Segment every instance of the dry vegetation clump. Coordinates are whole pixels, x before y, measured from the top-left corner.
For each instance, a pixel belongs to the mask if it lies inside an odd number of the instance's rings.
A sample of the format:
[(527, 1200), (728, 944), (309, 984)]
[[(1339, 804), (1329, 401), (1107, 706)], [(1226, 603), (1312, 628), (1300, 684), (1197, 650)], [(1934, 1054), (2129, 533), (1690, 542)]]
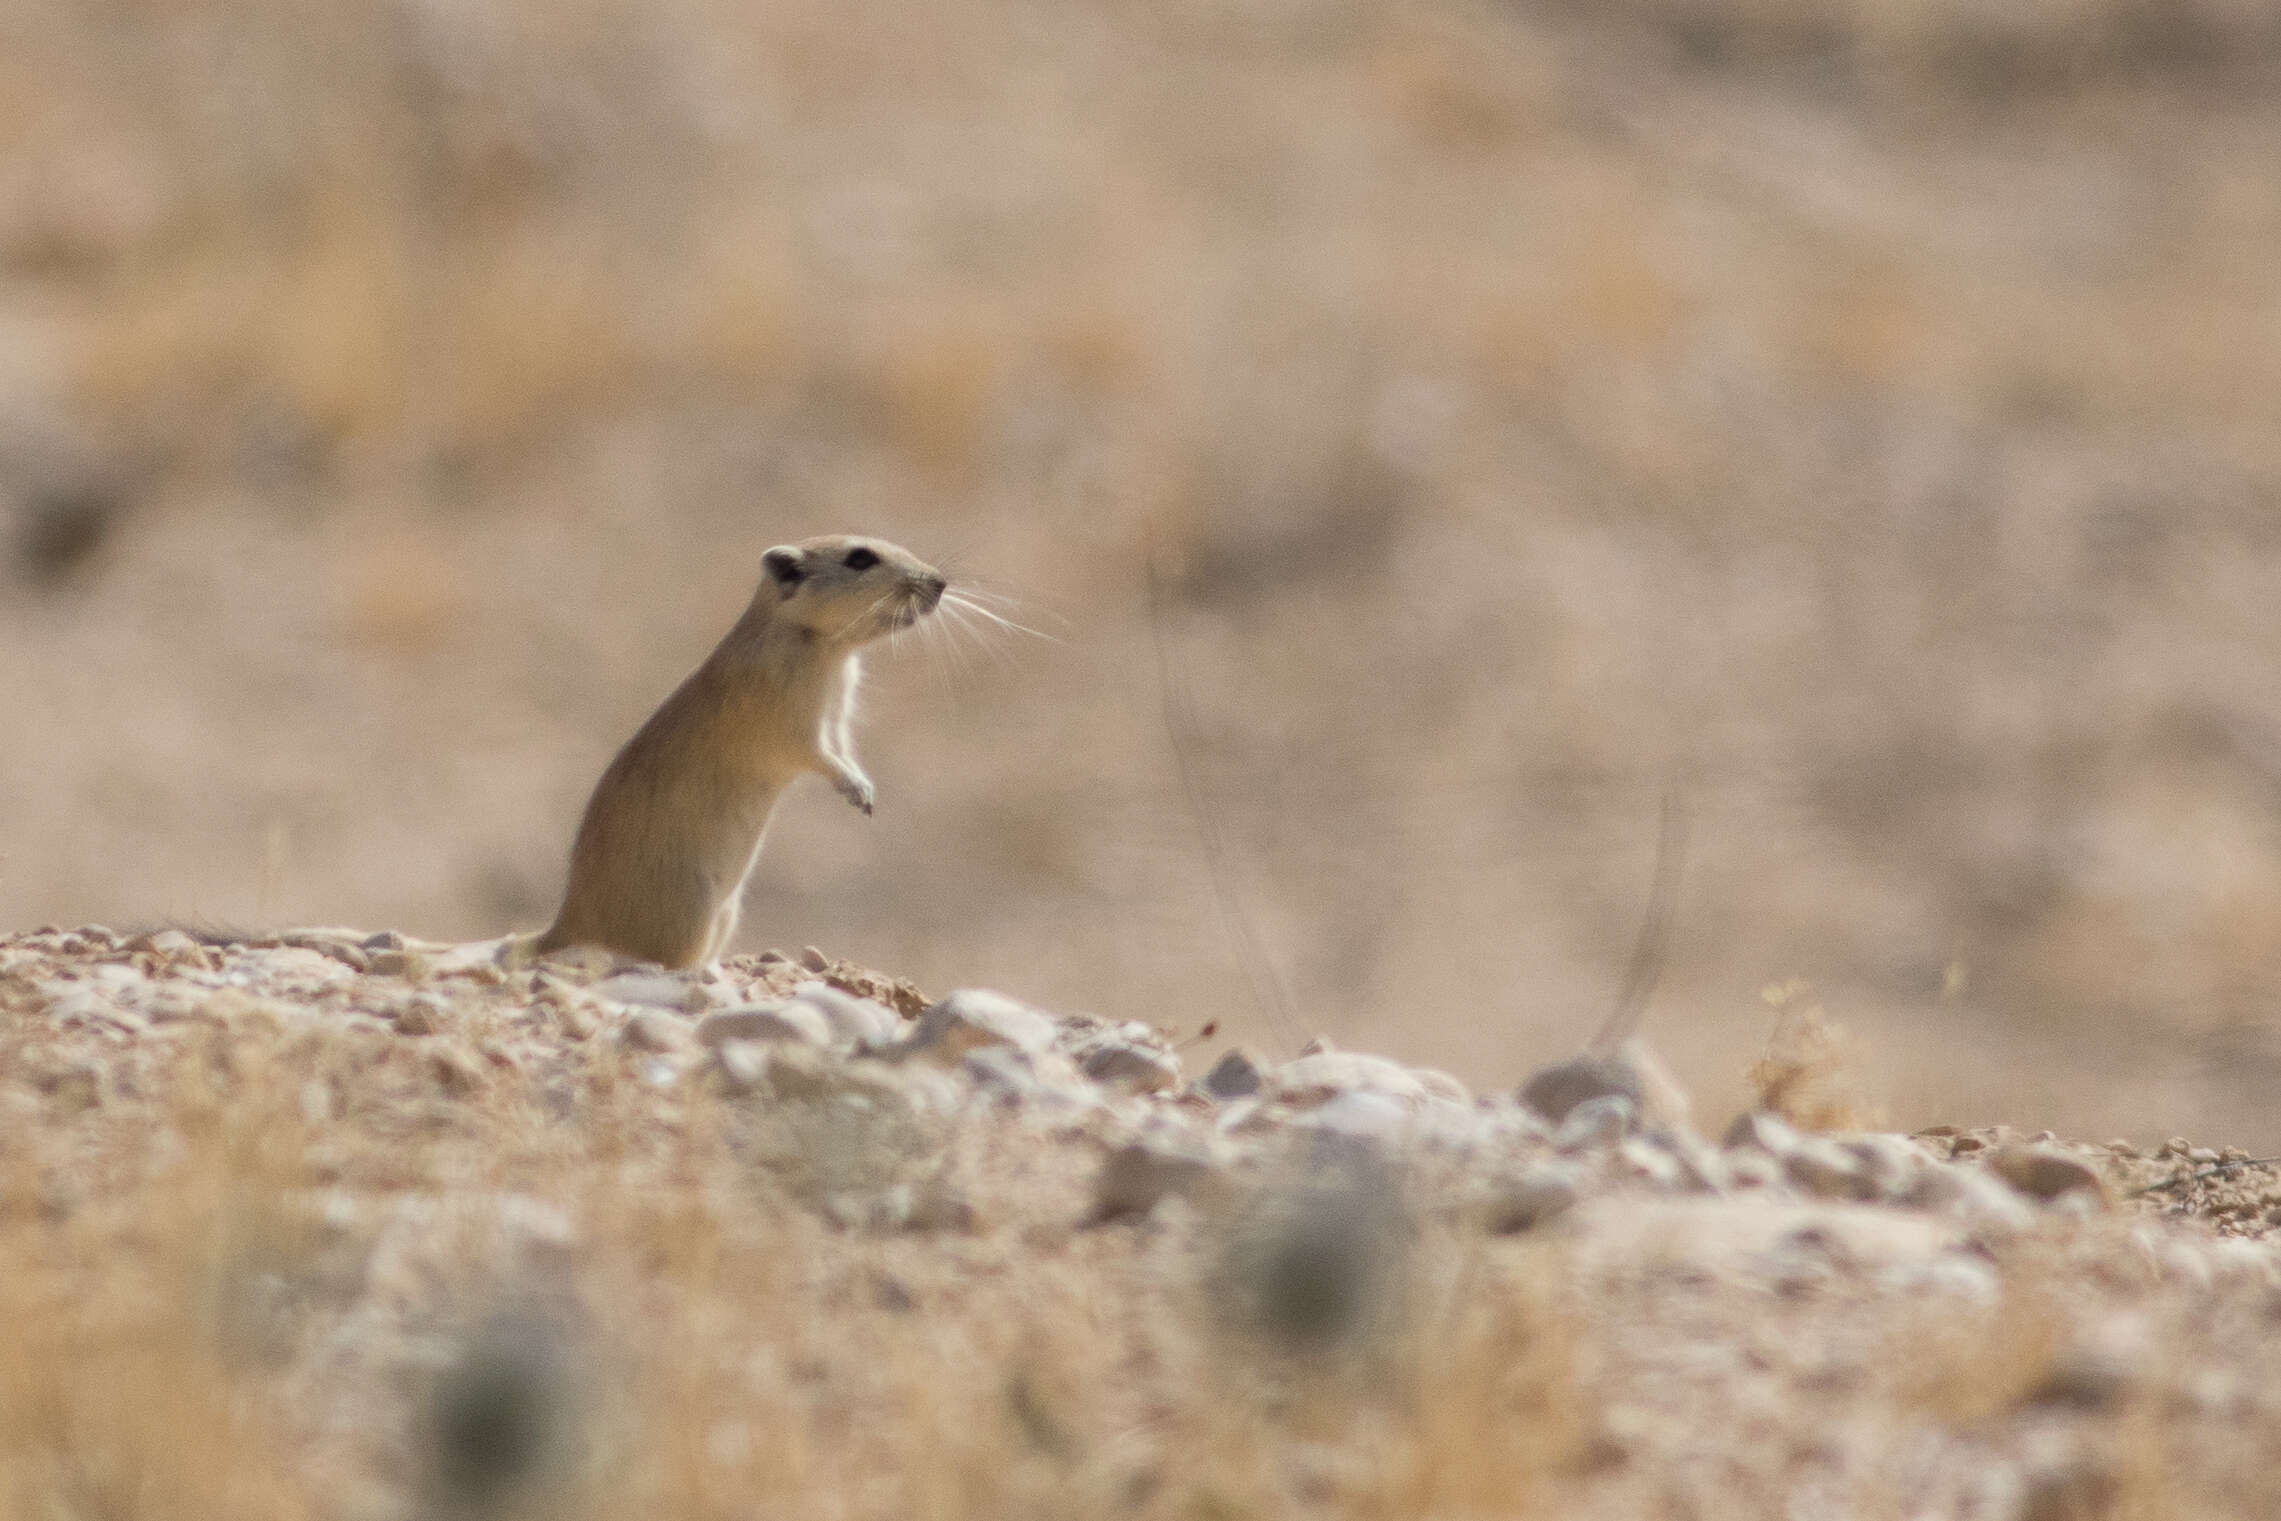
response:
[(1796, 980), (1763, 989), (1762, 998), (1775, 1016), (1764, 1053), (1747, 1074), (1757, 1109), (1772, 1112), (1808, 1131), (1874, 1129), (1874, 1119), (1863, 1112), (1849, 1092), (1845, 1070), (1850, 1054), (1846, 1032), (1832, 1024), (1811, 986)]

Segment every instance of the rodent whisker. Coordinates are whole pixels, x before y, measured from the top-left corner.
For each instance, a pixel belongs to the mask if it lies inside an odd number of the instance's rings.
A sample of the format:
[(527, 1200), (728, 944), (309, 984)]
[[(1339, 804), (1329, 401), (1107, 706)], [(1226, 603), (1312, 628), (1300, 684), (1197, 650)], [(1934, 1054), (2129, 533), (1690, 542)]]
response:
[(960, 583), (966, 582), (965, 567), (977, 547), (972, 541), (962, 541), (936, 556), (935, 563), (950, 581)]
[(851, 623), (850, 627), (869, 629), (873, 626), (872, 620), (879, 611), (899, 595), (899, 589), (891, 587), (863, 609)]
[(971, 604), (977, 604), (1007, 615), (1049, 621), (1064, 629), (1068, 628), (1068, 621), (1053, 611), (984, 583), (971, 581), (958, 581), (950, 588), (953, 593)]
[(947, 574), (947, 591), (970, 601), (985, 602), (998, 607), (1015, 608), (1020, 607), (1020, 600), (991, 582), (962, 574)]
[(1018, 599), (983, 582), (971, 579), (954, 579), (948, 587), (948, 591), (968, 601), (988, 603), (997, 606), (1017, 609), (1021, 604)]
[[(955, 589), (944, 593), (943, 604), (979, 616), (1007, 632), (1025, 635), (1045, 640), (1052, 643), (1063, 643), (1060, 638), (1006, 616), (986, 605), (977, 593), (961, 589)], [(1012, 605), (1008, 600), (1000, 605)]]
[(931, 651), (939, 652), (940, 657), (952, 676), (964, 681), (972, 672), (966, 649), (959, 640), (959, 626), (946, 614), (942, 614), (941, 604), (937, 603), (939, 616), (920, 626), (929, 630), (924, 642)]
[[(922, 625), (915, 625), (914, 642), (925, 655), (925, 664), (936, 691), (947, 699), (953, 695), (953, 673), (945, 655), (941, 636)], [(898, 637), (907, 632), (912, 630), (899, 630)]]
[(909, 631), (910, 625), (898, 624), (890, 628), (886, 638), (890, 657), (899, 654), (905, 641), (905, 636)]
[(985, 636), (991, 631), (972, 622), (969, 615), (975, 610), (963, 603), (952, 603), (947, 595), (938, 607), (947, 628), (963, 635), (972, 642), (974, 647), (1002, 669), (1013, 669), (1013, 663), (1005, 656), (999, 642)]

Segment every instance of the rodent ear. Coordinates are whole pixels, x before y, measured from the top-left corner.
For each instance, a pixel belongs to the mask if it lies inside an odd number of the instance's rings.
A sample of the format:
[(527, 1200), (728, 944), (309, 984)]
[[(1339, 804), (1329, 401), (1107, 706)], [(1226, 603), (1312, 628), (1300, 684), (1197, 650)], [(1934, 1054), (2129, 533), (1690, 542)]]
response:
[(769, 549), (764, 555), (763, 560), (767, 574), (784, 591), (789, 592), (805, 578), (806, 572), (800, 550), (790, 546), (780, 546)]

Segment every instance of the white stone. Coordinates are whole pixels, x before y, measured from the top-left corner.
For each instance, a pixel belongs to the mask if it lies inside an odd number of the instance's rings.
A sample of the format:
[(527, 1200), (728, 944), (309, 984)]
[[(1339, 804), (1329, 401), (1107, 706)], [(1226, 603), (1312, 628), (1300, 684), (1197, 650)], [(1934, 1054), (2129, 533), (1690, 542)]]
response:
[(1388, 1094), (1411, 1103), (1422, 1103), (1428, 1096), (1428, 1090), (1409, 1069), (1389, 1059), (1338, 1051), (1325, 1051), (1301, 1057), (1281, 1067), (1270, 1079), (1273, 1097), (1296, 1107), (1309, 1107), (1327, 1102), (1346, 1091), (1367, 1090)]
[(1604, 1095), (1583, 1101), (1571, 1108), (1552, 1136), (1555, 1148), (1564, 1153), (1613, 1147), (1631, 1129), (1636, 1117), (1634, 1107), (1628, 1099), (1615, 1095)]
[(958, 990), (924, 1011), (910, 1036), (894, 1052), (900, 1057), (921, 1056), (942, 1065), (956, 1065), (971, 1051), (988, 1046), (1009, 1045), (1034, 1054), (1053, 1048), (1056, 1033), (1054, 1021), (1047, 1015), (1002, 994), (986, 990)]
[(1391, 1094), (1371, 1089), (1354, 1089), (1341, 1094), (1294, 1119), (1293, 1129), (1335, 1133), (1352, 1138), (1392, 1144), (1406, 1139), (1415, 1120), (1415, 1110)]
[(706, 1006), (707, 997), (695, 981), (672, 974), (657, 972), (625, 971), (610, 976), (593, 985), (592, 991), (596, 996), (622, 1004), (692, 1013)]
[(789, 1000), (770, 1004), (754, 1005), (711, 1013), (697, 1021), (695, 1036), (702, 1045), (717, 1046), (727, 1041), (792, 1042), (821, 1047), (832, 1044), (834, 1032), (824, 1012), (801, 1000)]
[(1177, 1058), (1168, 1053), (1119, 1039), (1112, 1039), (1086, 1048), (1078, 1059), (1078, 1066), (1086, 1076), (1096, 1081), (1146, 1093), (1160, 1092), (1176, 1085), (1180, 1079)]
[(1875, 1188), (1863, 1159), (1839, 1144), (1818, 1136), (1798, 1138), (1782, 1159), (1785, 1176), (1802, 1191), (1813, 1196), (1830, 1199), (1865, 1200), (1874, 1196)]
[(1170, 1126), (1152, 1129), (1109, 1153), (1096, 1180), (1090, 1223), (1100, 1223), (1151, 1210), (1165, 1197), (1177, 1196), (1195, 1199), (1214, 1191), (1223, 1180), (1224, 1165), (1217, 1152), (1204, 1139)]
[(1748, 1112), (1738, 1116), (1726, 1133), (1723, 1143), (1726, 1150), (1753, 1150), (1777, 1158), (1786, 1157), (1802, 1138), (1797, 1130), (1776, 1114), (1762, 1110)]
[(829, 1023), (835, 1041), (863, 1050), (882, 1050), (901, 1037), (903, 1021), (891, 1010), (872, 999), (857, 997), (820, 980), (808, 980), (795, 986), (794, 998), (817, 1009)]
[(1578, 1201), (1581, 1191), (1581, 1173), (1573, 1165), (1546, 1161), (1492, 1185), (1481, 1204), (1481, 1217), (1485, 1228), (1504, 1235), (1531, 1229), (1569, 1211)]
[(619, 1040), (629, 1048), (656, 1053), (668, 1053), (688, 1047), (693, 1038), (690, 1026), (684, 1021), (655, 1008), (638, 1008), (619, 1030)]

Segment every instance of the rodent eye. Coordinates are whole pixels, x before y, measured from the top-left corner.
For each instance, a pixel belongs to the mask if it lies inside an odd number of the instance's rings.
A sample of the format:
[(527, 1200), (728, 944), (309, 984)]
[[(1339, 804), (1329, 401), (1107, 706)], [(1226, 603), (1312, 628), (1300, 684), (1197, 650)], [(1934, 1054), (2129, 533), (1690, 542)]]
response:
[(849, 552), (844, 558), (843, 563), (847, 568), (859, 571), (868, 569), (879, 563), (879, 556), (868, 548), (859, 547)]

